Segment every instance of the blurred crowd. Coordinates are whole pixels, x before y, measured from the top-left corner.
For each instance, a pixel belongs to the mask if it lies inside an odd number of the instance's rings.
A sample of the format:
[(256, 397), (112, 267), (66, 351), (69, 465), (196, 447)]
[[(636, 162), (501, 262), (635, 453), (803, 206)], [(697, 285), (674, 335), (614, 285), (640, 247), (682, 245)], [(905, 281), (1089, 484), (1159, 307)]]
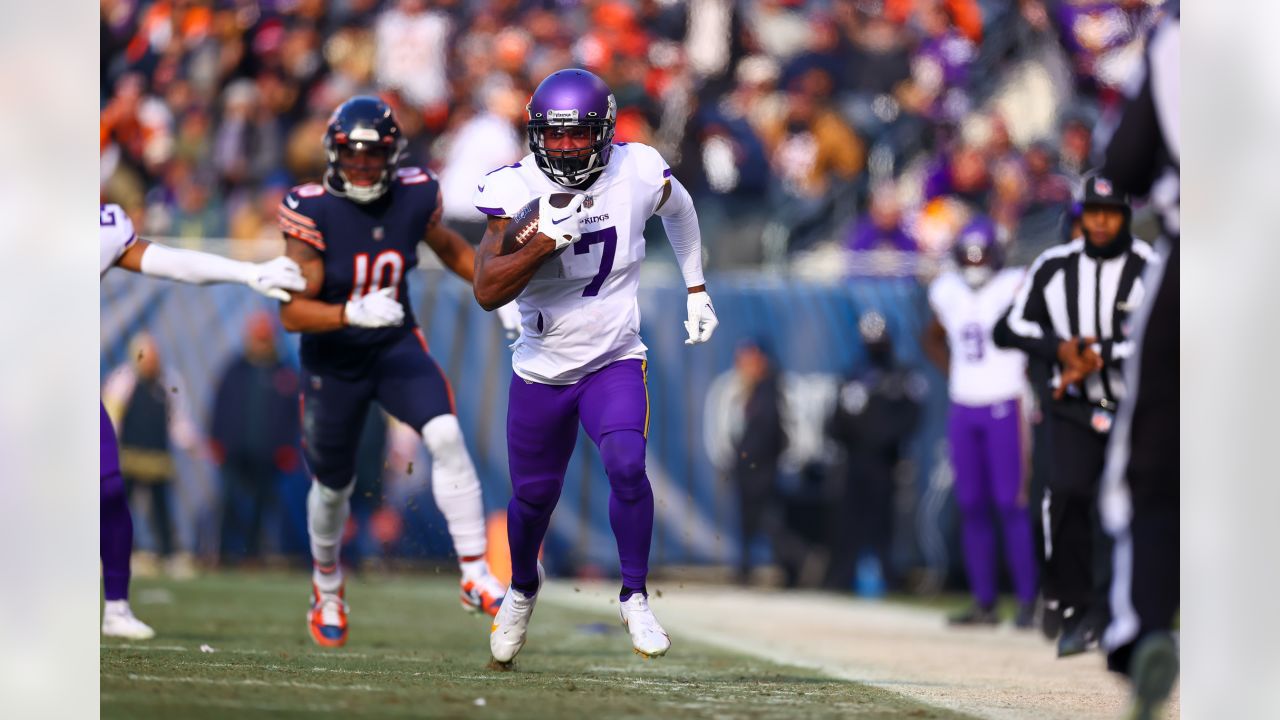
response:
[(321, 177), (325, 164), (320, 141), (330, 112), (352, 94), (375, 93), (391, 102), (410, 141), (408, 162), (431, 167), (442, 177), (446, 220), (474, 239), (480, 217), (471, 205), (472, 187), (484, 172), (525, 155), (524, 104), (538, 81), (558, 68), (587, 67), (608, 81), (618, 100), (617, 140), (645, 142), (659, 148), (698, 203), (711, 268), (779, 266), (806, 254), (845, 250), (848, 271), (883, 272), (883, 266), (852, 260), (877, 254), (940, 258), (973, 212), (991, 214), (1018, 260), (1061, 238), (1074, 187), (1118, 109), (1120, 83), (1140, 60), (1142, 39), (1156, 13), (1154, 0), (319, 0), (103, 0), (101, 4), (101, 179), (103, 199), (123, 205), (146, 235), (190, 238), (231, 238), (236, 252), (253, 253), (256, 239), (278, 238), (274, 210), (289, 186)]

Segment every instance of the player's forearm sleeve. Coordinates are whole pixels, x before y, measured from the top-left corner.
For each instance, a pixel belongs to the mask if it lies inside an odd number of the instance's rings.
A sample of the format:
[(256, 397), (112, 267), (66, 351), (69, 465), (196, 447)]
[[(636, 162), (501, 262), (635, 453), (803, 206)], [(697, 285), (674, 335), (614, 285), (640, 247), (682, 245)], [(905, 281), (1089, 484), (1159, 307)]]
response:
[(146, 248), (141, 261), (142, 274), (193, 284), (203, 284), (223, 282), (246, 283), (253, 272), (251, 264), (197, 251), (177, 249), (153, 243)]
[(668, 238), (673, 249), (687, 287), (694, 287), (705, 284), (702, 265), (701, 238), (697, 215), (691, 196), (675, 177), (670, 177), (671, 192), (667, 200), (657, 211), (662, 220)]

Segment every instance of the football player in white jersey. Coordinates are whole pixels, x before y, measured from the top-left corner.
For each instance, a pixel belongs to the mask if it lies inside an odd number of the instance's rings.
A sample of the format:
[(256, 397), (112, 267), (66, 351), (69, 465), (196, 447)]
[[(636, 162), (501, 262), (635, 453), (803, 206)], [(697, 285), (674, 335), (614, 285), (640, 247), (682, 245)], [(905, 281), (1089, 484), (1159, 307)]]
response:
[[(708, 341), (718, 324), (702, 275), (700, 230), (691, 197), (654, 148), (635, 143), (613, 143), (616, 102), (606, 83), (587, 71), (569, 68), (549, 75), (536, 89), (527, 107), (530, 156), (486, 174), (478, 186), (474, 205), (489, 218), (487, 232), (477, 251), (474, 290), (479, 304), (491, 311), (515, 298), (522, 316), (521, 335), (515, 343), (507, 423), (509, 463), (514, 494), (507, 511), (512, 567), (512, 583), (492, 627), (490, 649), (498, 662), (510, 662), (521, 649), (543, 574), (536, 557), (556, 505), (580, 423), (600, 450), (610, 485), (610, 521), (618, 546), (622, 579), (619, 611), (637, 652), (649, 658), (666, 653), (671, 642), (647, 604), (646, 580), (654, 510), (653, 494), (644, 469), (649, 409), (645, 381), (645, 347), (639, 336), (638, 281), (645, 250), (643, 228), (650, 215), (661, 216), (687, 286), (687, 345)], [(501, 255), (505, 228), (524, 205), (540, 197), (539, 233), (514, 252)], [(552, 207), (548, 195), (567, 192), (576, 196), (566, 209)]]
[(965, 564), (975, 605), (950, 619), (956, 625), (996, 625), (996, 531), (993, 514), (999, 518), (1008, 567), (1020, 606), (1015, 622), (1020, 628), (1032, 626), (1037, 578), (1024, 476), (1023, 435), (1020, 401), (1025, 383), (1025, 354), (996, 347), (991, 339), (994, 326), (1012, 303), (1025, 273), (1021, 268), (1001, 269), (1001, 250), (992, 220), (980, 216), (966, 225), (953, 246), (957, 268), (943, 273), (932, 282), (928, 295), (935, 317), (923, 341), (926, 351), (949, 379), (950, 410), (948, 430), (956, 502), (960, 513)]
[[(291, 298), (285, 290), (300, 291), (306, 286), (296, 262), (283, 257), (259, 264), (237, 261), (201, 252), (169, 248), (137, 237), (130, 219), (117, 204), (100, 206), (100, 277), (114, 266), (142, 274), (194, 284), (221, 282), (243, 283), (271, 298), (286, 302)], [(100, 408), (100, 440), (101, 492), (100, 545), (105, 603), (102, 631), (104, 635), (132, 639), (150, 639), (156, 633), (133, 615), (128, 602), (132, 540), (132, 523), (120, 469), (116, 435), (104, 408)]]

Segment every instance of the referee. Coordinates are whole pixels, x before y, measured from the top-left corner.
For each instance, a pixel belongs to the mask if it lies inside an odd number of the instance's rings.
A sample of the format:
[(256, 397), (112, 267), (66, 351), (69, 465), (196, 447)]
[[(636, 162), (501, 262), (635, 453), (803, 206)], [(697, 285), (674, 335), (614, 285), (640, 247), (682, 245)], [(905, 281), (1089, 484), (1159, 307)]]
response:
[(1058, 643), (1058, 657), (1079, 654), (1095, 646), (1108, 621), (1107, 589), (1110, 581), (1111, 554), (1096, 513), (1097, 501), (1106, 448), (1118, 405), (1127, 393), (1121, 367), (1134, 349), (1129, 339), (1130, 317), (1146, 295), (1142, 275), (1148, 264), (1159, 261), (1149, 244), (1131, 236), (1129, 202), (1106, 176), (1093, 176), (1085, 182), (1081, 216), (1082, 237), (1044, 251), (1035, 261), (1009, 312), (997, 324), (992, 335), (996, 345), (1018, 349), (1052, 364), (1049, 434), (1051, 465), (1041, 506), (1045, 563), (1042, 587), (1047, 611), (1060, 614), (1063, 631)]

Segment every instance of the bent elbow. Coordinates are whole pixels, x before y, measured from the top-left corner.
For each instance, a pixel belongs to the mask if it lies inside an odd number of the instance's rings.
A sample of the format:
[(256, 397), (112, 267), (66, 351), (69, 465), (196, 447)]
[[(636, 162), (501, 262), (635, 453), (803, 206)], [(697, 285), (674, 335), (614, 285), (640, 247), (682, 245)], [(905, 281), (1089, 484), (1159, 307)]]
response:
[(490, 312), (500, 307), (502, 303), (498, 302), (492, 293), (487, 291), (478, 284), (473, 287), (473, 294), (478, 303), (485, 311)]

